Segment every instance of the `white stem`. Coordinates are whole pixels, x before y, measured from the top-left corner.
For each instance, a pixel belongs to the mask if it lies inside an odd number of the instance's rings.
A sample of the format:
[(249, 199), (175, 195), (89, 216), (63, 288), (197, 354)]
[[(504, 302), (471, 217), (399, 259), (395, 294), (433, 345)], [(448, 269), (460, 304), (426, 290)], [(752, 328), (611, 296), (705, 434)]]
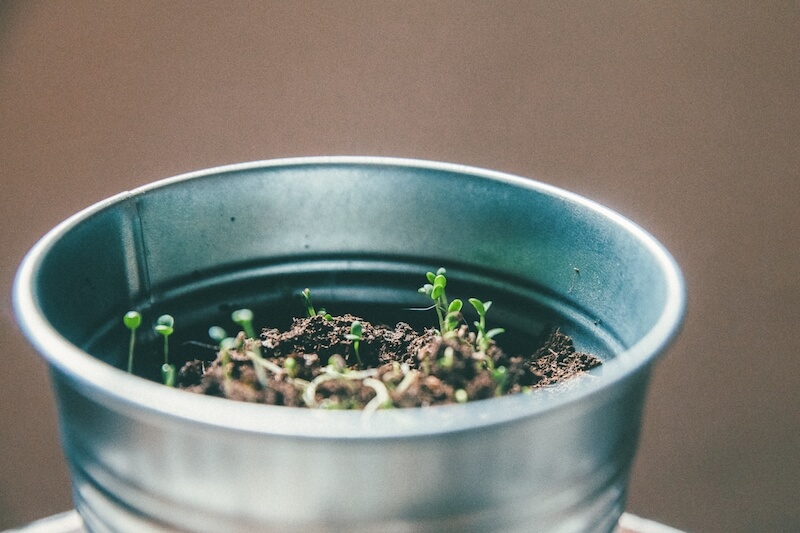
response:
[(376, 396), (365, 406), (364, 411), (371, 412), (383, 407), (387, 407), (391, 405), (391, 401), (388, 390), (384, 384), (379, 380), (372, 378), (367, 378), (363, 380), (363, 384), (372, 388), (376, 392)]

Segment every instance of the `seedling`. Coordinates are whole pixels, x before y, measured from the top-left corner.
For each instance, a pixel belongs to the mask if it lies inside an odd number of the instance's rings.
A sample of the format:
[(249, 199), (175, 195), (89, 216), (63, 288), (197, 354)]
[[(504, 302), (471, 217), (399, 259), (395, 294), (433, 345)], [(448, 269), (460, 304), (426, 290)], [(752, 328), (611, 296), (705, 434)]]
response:
[(491, 372), (492, 377), (496, 384), (495, 396), (502, 396), (508, 378), (508, 374), (507, 370), (505, 366), (500, 366), (493, 369)]
[(209, 337), (219, 345), (227, 337), (227, 333), (222, 327), (218, 326), (211, 326), (208, 331)]
[(293, 357), (288, 357), (284, 360), (283, 367), (289, 377), (293, 378), (297, 377), (298, 370), (297, 369), (297, 360)]
[(226, 369), (224, 375), (227, 380), (230, 376), (230, 369), (226, 368), (230, 360), (230, 350), (234, 348), (236, 342), (234, 338), (227, 336), (227, 332), (220, 326), (211, 326), (208, 331), (209, 337), (218, 344), (220, 355), (220, 362), (222, 367)]
[(418, 292), (425, 294), (433, 301), (433, 306), (437, 314), (439, 325), (439, 332), (443, 336), (456, 329), (460, 320), (460, 312), (463, 304), (461, 300), (455, 299), (451, 302), (448, 301), (445, 290), (447, 283), (445, 268), (439, 268), (435, 274), (432, 272), (427, 272), (426, 277), (429, 282), (418, 289)]
[(466, 403), (468, 400), (468, 393), (463, 389), (457, 389), (454, 394), (455, 401), (458, 403)]
[(475, 309), (479, 316), (479, 321), (473, 322), (477, 329), (476, 342), (476, 348), (480, 351), (486, 353), (490, 345), (493, 338), (497, 335), (506, 331), (502, 328), (496, 328), (486, 331), (486, 315), (492, 303), (492, 301), (482, 302), (476, 298), (469, 298), (469, 302)]
[(301, 293), (301, 295), (305, 304), (308, 316), (310, 318), (318, 315), (323, 317), (326, 320), (331, 320), (332, 315), (322, 308), (318, 311), (316, 311), (313, 305), (310, 294), (310, 288), (305, 288)]
[(345, 338), (353, 342), (353, 347), (354, 351), (358, 364), (359, 368), (363, 367), (362, 360), (361, 360), (359, 351), (360, 343), (363, 337), (363, 330), (362, 325), (360, 321), (353, 321), (350, 329), (350, 333), (345, 335)]
[(174, 318), (168, 314), (164, 314), (158, 318), (156, 325), (153, 329), (164, 337), (164, 362), (162, 366), (162, 378), (165, 385), (170, 386), (174, 386), (175, 374), (175, 366), (169, 363), (169, 337), (174, 331)]
[(253, 367), (256, 373), (257, 378), (264, 389), (268, 386), (268, 376), (266, 371), (268, 370), (276, 374), (282, 373), (282, 368), (273, 362), (263, 357), (258, 348), (248, 347), (246, 350), (246, 355), (253, 363)]
[(300, 292), (306, 307), (308, 318), (314, 317), (317, 314), (312, 302), (310, 294), (310, 288), (306, 288)]
[(245, 333), (250, 338), (258, 338), (253, 327), (253, 320), (254, 316), (252, 310), (244, 308), (235, 311), (230, 315), (233, 322), (240, 326)]
[(133, 365), (135, 342), (135, 330), (141, 325), (142, 317), (139, 312), (131, 310), (126, 313), (123, 318), (123, 322), (126, 328), (128, 328), (131, 332), (129, 346), (127, 369), (127, 373), (132, 373)]
[(438, 362), (439, 366), (446, 369), (449, 369), (453, 367), (455, 359), (455, 354), (454, 350), (451, 346), (447, 346), (444, 350), (443, 356)]
[(164, 337), (164, 345), (163, 349), (164, 357), (164, 363), (168, 365), (169, 359), (169, 345), (168, 338), (174, 331), (174, 318), (168, 314), (164, 314), (159, 317), (154, 328), (155, 331)]
[[(253, 312), (249, 309), (238, 309), (231, 314), (231, 319), (241, 328), (235, 338), (229, 337), (224, 329), (218, 326), (209, 327), (208, 335), (219, 348), (219, 362), (227, 384), (234, 368), (233, 359), (240, 361), (243, 355), (250, 360), (262, 389), (270, 387), (272, 383), (289, 382), (300, 392), (305, 406), (332, 409), (346, 409), (361, 407), (366, 411), (393, 407), (393, 398), (406, 393), (422, 380), (443, 378), (439, 371), (448, 373), (460, 371), (465, 354), (471, 355), (476, 372), (486, 372), (492, 377), (495, 396), (502, 396), (510, 386), (512, 371), (497, 363), (503, 359), (492, 351), (495, 336), (504, 332), (503, 328), (487, 329), (486, 315), (493, 302), (470, 298), (469, 302), (478, 314), (474, 332), (470, 331), (462, 316), (463, 302), (459, 299), (448, 300), (446, 293), (447, 281), (445, 268), (440, 268), (435, 272), (426, 272), (427, 282), (418, 290), (430, 299), (437, 314), (440, 336), (447, 341), (440, 357), (436, 360), (438, 349), (420, 349), (417, 355), (419, 368), (411, 370), (408, 363), (392, 362), (391, 371), (380, 373), (377, 368), (366, 368), (360, 354), (360, 345), (365, 340), (364, 324), (359, 320), (352, 321), (344, 338), (350, 341), (357, 365), (347, 365), (353, 359), (346, 353), (330, 355), (326, 366), (319, 368), (316, 363), (309, 363), (292, 352), (285, 356), (267, 357), (262, 353), (262, 344), (253, 327)], [(174, 317), (165, 314), (159, 317), (153, 329), (164, 338), (164, 361), (161, 369), (164, 385), (175, 386), (177, 368), (169, 362), (169, 337), (174, 331)], [(135, 332), (143, 320), (139, 313), (130, 310), (123, 318), (124, 325), (131, 331), (127, 371), (132, 372)], [(321, 316), (328, 321), (332, 318), (324, 309), (315, 310), (309, 288), (300, 292), (309, 317)], [(469, 402), (470, 394), (463, 385), (453, 392), (453, 401), (460, 403)], [(326, 386), (321, 399), (317, 398), (318, 385), (333, 380), (341, 381), (334, 386)], [(374, 389), (375, 396), (363, 406), (363, 387)], [(298, 376), (311, 373), (310, 382)]]

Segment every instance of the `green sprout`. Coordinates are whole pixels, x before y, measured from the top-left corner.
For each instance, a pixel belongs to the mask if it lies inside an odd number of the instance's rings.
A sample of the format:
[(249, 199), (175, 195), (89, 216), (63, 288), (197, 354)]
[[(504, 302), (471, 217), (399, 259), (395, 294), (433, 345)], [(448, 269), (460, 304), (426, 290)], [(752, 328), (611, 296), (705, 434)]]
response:
[(359, 369), (363, 366), (359, 351), (360, 343), (363, 337), (363, 330), (361, 322), (356, 320), (351, 323), (350, 333), (345, 335), (345, 338), (352, 341), (354, 350), (358, 363)]
[[(431, 374), (432, 366), (446, 372), (456, 368), (457, 351), (465, 343), (470, 346), (476, 372), (488, 372), (495, 385), (494, 395), (501, 396), (508, 387), (511, 377), (507, 368), (498, 364), (488, 352), (492, 349), (495, 335), (505, 332), (503, 328), (487, 329), (486, 315), (493, 302), (470, 298), (469, 302), (478, 314), (478, 320), (474, 321), (475, 333), (469, 331), (462, 314), (463, 302), (459, 299), (447, 300), (446, 289), (448, 281), (444, 267), (426, 274), (427, 283), (418, 289), (430, 299), (437, 314), (439, 329), (438, 334), (447, 341), (439, 360), (428, 350), (420, 350), (418, 371), (410, 369), (408, 364), (396, 362), (392, 363), (392, 377), (387, 382), (387, 376), (380, 377), (377, 369), (364, 367), (359, 348), (364, 339), (364, 326), (360, 320), (353, 320), (344, 338), (351, 342), (357, 365), (348, 367), (348, 359), (339, 354), (331, 355), (321, 373), (309, 381), (298, 377), (304, 374), (302, 361), (292, 353), (281, 360), (266, 358), (261, 352), (261, 343), (253, 327), (253, 312), (249, 309), (238, 309), (231, 314), (231, 318), (242, 330), (234, 337), (229, 337), (223, 328), (216, 326), (209, 327), (208, 336), (219, 346), (219, 362), (226, 380), (231, 379), (233, 357), (240, 359), (242, 353), (251, 361), (262, 389), (268, 387), (272, 374), (277, 381), (287, 379), (297, 390), (302, 391), (302, 400), (308, 407), (349, 409), (357, 406), (361, 400), (353, 398), (337, 399), (336, 395), (318, 401), (316, 394), (318, 385), (330, 380), (361, 381), (362, 385), (374, 390), (375, 395), (363, 408), (366, 412), (393, 407), (392, 395), (403, 394), (415, 383)], [(177, 376), (176, 366), (169, 363), (169, 338), (174, 332), (174, 318), (166, 313), (158, 318), (153, 330), (164, 337), (164, 360), (161, 371), (164, 384), (174, 388)], [(142, 321), (142, 315), (135, 311), (129, 311), (123, 318), (124, 325), (131, 331), (127, 372), (132, 373), (136, 331)], [(309, 318), (320, 316), (327, 320), (333, 318), (323, 308), (315, 309), (311, 298), (310, 289), (306, 288), (301, 293)], [(468, 392), (462, 387), (454, 391), (454, 402), (463, 403), (470, 401)]]
[(298, 370), (297, 367), (297, 360), (293, 357), (288, 357), (284, 360), (283, 367), (289, 377), (293, 378), (297, 377)]
[(309, 318), (313, 317), (317, 314), (312, 302), (310, 294), (310, 288), (306, 288), (300, 292), (306, 306), (307, 312)]
[(262, 387), (266, 388), (269, 384), (267, 370), (277, 373), (281, 372), (281, 368), (270, 360), (264, 358), (258, 349), (250, 349), (246, 348), (246, 355), (251, 360), (258, 379)]
[(479, 317), (479, 321), (473, 322), (477, 329), (476, 344), (476, 348), (485, 354), (491, 344), (493, 338), (497, 335), (506, 331), (502, 328), (496, 328), (486, 331), (486, 315), (492, 303), (492, 301), (482, 302), (476, 298), (469, 298), (469, 301), (478, 313)]
[(170, 386), (174, 386), (175, 376), (176, 371), (175, 366), (169, 363), (169, 345), (168, 338), (174, 331), (174, 318), (168, 314), (164, 314), (159, 317), (153, 329), (164, 337), (164, 363), (161, 368), (162, 372), (162, 378), (165, 385)]
[(225, 329), (219, 326), (211, 326), (208, 331), (209, 337), (218, 344), (220, 356), (220, 364), (223, 369), (225, 378), (228, 379), (230, 376), (230, 370), (227, 366), (230, 361), (230, 351), (235, 347), (235, 338), (227, 336)]
[(446, 297), (445, 288), (447, 284), (446, 271), (444, 268), (439, 268), (435, 274), (432, 272), (426, 272), (428, 282), (418, 289), (419, 292), (428, 296), (433, 302), (433, 306), (437, 314), (439, 325), (439, 332), (444, 337), (448, 332), (455, 331), (460, 321), (460, 312), (463, 304), (460, 299), (455, 299), (450, 303)]
[(499, 367), (492, 369), (491, 372), (492, 377), (496, 384), (495, 396), (502, 396), (505, 389), (508, 378), (508, 374), (507, 370), (505, 366), (499, 366)]
[(211, 326), (208, 331), (209, 337), (219, 345), (227, 337), (227, 333), (222, 327), (218, 326)]
[(162, 378), (164, 385), (170, 387), (174, 387), (175, 382), (176, 370), (175, 365), (169, 364), (163, 364), (162, 367)]
[(332, 315), (323, 308), (321, 308), (317, 311), (314, 307), (312, 302), (309, 288), (305, 288), (301, 293), (302, 298), (306, 307), (308, 317), (311, 318), (318, 315), (323, 317), (326, 321), (332, 319)]
[(124, 315), (123, 320), (125, 327), (131, 331), (128, 355), (127, 372), (132, 374), (133, 365), (135, 342), (135, 330), (141, 325), (142, 317), (139, 312), (131, 310)]
[(468, 393), (463, 389), (457, 389), (454, 394), (454, 398), (457, 403), (466, 403), (468, 400)]
[(253, 320), (254, 316), (252, 310), (244, 308), (235, 311), (230, 315), (233, 322), (240, 326), (245, 333), (250, 338), (258, 338), (253, 327)]
[(340, 374), (344, 373), (347, 369), (346, 362), (342, 356), (338, 354), (334, 354), (329, 357), (328, 362), (328, 367), (333, 373)]
[(444, 318), (444, 326), (445, 330), (444, 333), (454, 332), (458, 327), (458, 326), (461, 321), (461, 311), (463, 304), (460, 299), (454, 299), (448, 306), (446, 314)]
[(164, 347), (163, 351), (164, 355), (164, 362), (166, 365), (169, 361), (169, 349), (168, 338), (174, 331), (174, 318), (168, 314), (164, 314), (159, 317), (154, 328), (155, 331), (164, 337)]

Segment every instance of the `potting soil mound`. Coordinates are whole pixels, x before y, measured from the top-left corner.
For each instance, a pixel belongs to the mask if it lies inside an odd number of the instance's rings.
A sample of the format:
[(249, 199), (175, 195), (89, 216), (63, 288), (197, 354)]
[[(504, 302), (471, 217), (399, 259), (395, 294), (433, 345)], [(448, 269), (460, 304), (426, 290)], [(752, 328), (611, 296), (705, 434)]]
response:
[[(176, 386), (192, 392), (243, 401), (287, 406), (338, 409), (366, 409), (416, 407), (479, 400), (506, 394), (518, 394), (566, 380), (602, 363), (596, 356), (576, 351), (570, 337), (555, 329), (543, 335), (535, 350), (527, 355), (508, 355), (492, 340), (482, 342), (465, 326), (442, 337), (431, 328), (419, 334), (406, 323), (399, 323), (393, 328), (372, 324), (352, 315), (317, 317), (296, 318), (288, 332), (264, 328), (259, 339), (247, 339), (241, 332), (232, 348), (221, 350), (213, 361), (195, 360), (187, 362), (179, 371)], [(360, 339), (354, 338), (352, 328), (354, 320), (362, 324)]]

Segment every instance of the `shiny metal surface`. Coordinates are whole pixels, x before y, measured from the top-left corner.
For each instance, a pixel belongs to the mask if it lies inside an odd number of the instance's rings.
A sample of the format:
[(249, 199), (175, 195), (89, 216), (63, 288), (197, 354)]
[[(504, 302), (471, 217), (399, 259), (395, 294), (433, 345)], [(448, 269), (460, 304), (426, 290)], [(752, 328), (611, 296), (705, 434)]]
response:
[[(13, 296), (18, 319), (29, 340), (49, 363), (60, 410), (62, 442), (71, 469), (76, 507), (90, 531), (455, 531), (612, 531), (623, 509), (628, 475), (636, 444), (650, 367), (677, 332), (685, 308), (682, 276), (668, 253), (637, 225), (590, 201), (531, 180), (457, 165), (409, 160), (346, 157), (281, 160), (238, 165), (183, 175), (119, 195), (75, 215), (50, 232), (29, 252), (18, 273)], [(232, 308), (247, 304), (267, 318), (297, 312), (296, 292), (306, 286), (331, 307), (387, 313), (420, 303), (416, 289), (426, 269), (446, 265), (452, 285), (495, 303), (493, 319), (522, 338), (549, 322), (560, 322), (581, 347), (605, 355), (605, 364), (568, 387), (462, 405), (372, 413), (313, 411), (239, 403), (172, 390), (121, 371), (126, 342), (120, 316), (134, 306), (150, 318), (169, 310), (190, 338)]]

